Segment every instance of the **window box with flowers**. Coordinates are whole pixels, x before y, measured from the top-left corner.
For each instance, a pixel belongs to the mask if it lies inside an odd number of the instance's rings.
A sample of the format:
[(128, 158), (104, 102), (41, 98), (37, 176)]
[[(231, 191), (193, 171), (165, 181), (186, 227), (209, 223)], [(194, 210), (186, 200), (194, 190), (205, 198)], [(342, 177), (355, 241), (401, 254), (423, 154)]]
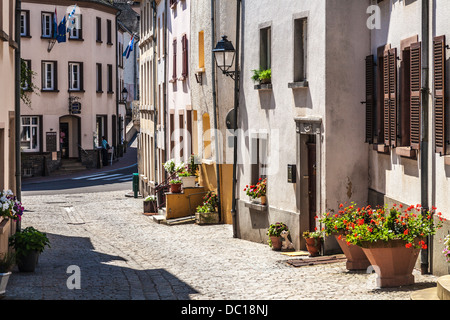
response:
[(267, 178), (263, 179), (259, 178), (258, 182), (254, 185), (248, 185), (243, 189), (250, 198), (252, 202), (256, 199), (260, 199), (260, 204), (262, 205), (266, 205), (267, 203), (266, 191), (267, 189)]
[[(391, 208), (386, 207), (373, 209), (369, 206), (357, 210), (356, 222), (347, 223), (345, 227), (347, 231), (346, 236), (347, 242), (361, 247), (378, 275), (377, 281), (378, 287), (395, 287), (414, 283), (413, 269), (421, 249), (427, 250), (426, 237), (435, 234), (437, 229), (441, 228), (443, 219), (440, 212), (436, 213), (436, 208), (426, 211), (422, 209), (420, 204), (412, 205), (405, 209), (403, 205), (394, 204)], [(436, 214), (439, 219), (432, 218)]]

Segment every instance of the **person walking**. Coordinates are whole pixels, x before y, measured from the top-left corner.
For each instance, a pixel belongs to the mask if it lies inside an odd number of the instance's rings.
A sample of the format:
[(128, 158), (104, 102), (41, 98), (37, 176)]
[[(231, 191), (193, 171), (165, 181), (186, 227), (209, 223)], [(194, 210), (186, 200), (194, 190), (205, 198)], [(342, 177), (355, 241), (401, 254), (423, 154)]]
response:
[(101, 148), (102, 158), (103, 166), (107, 166), (108, 164), (108, 151), (110, 148), (110, 147), (104, 135), (102, 138), (102, 150)]

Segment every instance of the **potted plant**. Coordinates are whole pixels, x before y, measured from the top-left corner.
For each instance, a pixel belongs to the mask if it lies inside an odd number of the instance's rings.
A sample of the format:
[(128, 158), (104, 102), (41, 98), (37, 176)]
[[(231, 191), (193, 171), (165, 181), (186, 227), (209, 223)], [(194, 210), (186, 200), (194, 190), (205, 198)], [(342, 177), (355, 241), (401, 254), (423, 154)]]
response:
[(425, 238), (436, 233), (436, 230), (442, 227), (442, 221), (445, 220), (440, 212), (436, 214), (438, 218), (435, 223), (434, 217), (436, 210), (435, 206), (429, 211), (422, 210), (421, 205), (411, 206), (405, 209), (400, 205), (395, 204), (389, 209), (386, 207), (373, 209), (367, 206), (364, 215), (370, 216), (370, 220), (361, 218), (349, 227), (349, 231), (346, 236), (346, 241), (361, 246), (372, 266), (378, 266), (375, 270), (378, 275), (378, 285), (381, 287), (393, 287), (412, 284), (414, 283), (413, 269), (421, 249), (427, 249)]
[(306, 242), (306, 246), (311, 258), (319, 255), (323, 239), (323, 234), (321, 231), (317, 231), (316, 227), (314, 232), (306, 231), (303, 234), (303, 238), (304, 238)]
[(155, 195), (149, 195), (149, 196), (145, 198), (143, 202), (144, 208), (144, 214), (154, 214), (158, 212), (157, 207), (157, 199)]
[(267, 234), (269, 237), (268, 243), (271, 248), (276, 251), (277, 251), (281, 250), (282, 244), (281, 235), (282, 231), (288, 231), (288, 228), (286, 224), (281, 222), (276, 222), (275, 224), (271, 224), (268, 229)]
[(446, 259), (447, 260), (445, 261), (450, 263), (450, 234), (444, 238), (444, 249), (442, 253), (443, 253)]
[(271, 69), (266, 69), (268, 70), (263, 70), (259, 72), (259, 79), (261, 84), (267, 84), (271, 83)]
[(266, 205), (267, 201), (266, 194), (267, 183), (267, 179), (266, 177), (263, 181), (262, 178), (259, 178), (258, 183), (254, 185), (246, 185), (245, 189), (243, 190), (247, 192), (246, 193), (251, 199), (252, 200), (259, 198), (262, 205)]
[(169, 182), (170, 186), (170, 192), (173, 193), (181, 193), (181, 191), (182, 181), (178, 179), (174, 179)]
[(200, 225), (207, 224), (214, 224), (219, 223), (219, 218), (217, 210), (218, 203), (218, 199), (217, 194), (213, 191), (209, 191), (203, 198), (203, 204), (197, 207), (195, 215), (195, 222)]
[(0, 255), (0, 297), (4, 295), (5, 294), (8, 281), (11, 274), (11, 271), (14, 266), (16, 261), (15, 258), (15, 254), (10, 252), (3, 253), (5, 254)]
[(19, 271), (24, 272), (34, 272), (38, 259), (39, 255), (43, 252), (46, 246), (50, 247), (50, 242), (45, 233), (41, 232), (37, 230), (33, 227), (29, 227), (17, 232), (9, 238), (9, 245), (14, 248), (17, 256), (17, 262)]
[(193, 153), (190, 157), (189, 163), (187, 164), (186, 165), (182, 173), (178, 174), (178, 175), (181, 179), (182, 180), (183, 188), (191, 187), (195, 187), (196, 180), (197, 176), (198, 166), (198, 162), (196, 157)]
[(366, 270), (370, 265), (369, 261), (361, 247), (347, 242), (345, 237), (348, 230), (351, 225), (357, 222), (357, 218), (369, 219), (369, 217), (364, 215), (365, 210), (358, 207), (352, 202), (350, 205), (344, 208), (344, 204), (340, 204), (338, 213), (327, 212), (322, 219), (318, 220), (324, 225), (324, 231), (327, 236), (334, 236), (347, 260), (346, 265), (347, 270)]
[(23, 213), (24, 209), (20, 201), (18, 201), (11, 190), (4, 190), (0, 192), (0, 216), (8, 219), (12, 219), (16, 221), (20, 221)]

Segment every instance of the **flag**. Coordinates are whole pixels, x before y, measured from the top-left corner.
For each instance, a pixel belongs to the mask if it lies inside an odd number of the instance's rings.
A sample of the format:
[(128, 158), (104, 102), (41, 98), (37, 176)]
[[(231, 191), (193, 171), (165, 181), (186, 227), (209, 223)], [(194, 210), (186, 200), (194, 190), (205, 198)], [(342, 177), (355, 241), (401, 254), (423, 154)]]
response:
[(56, 38), (58, 43), (65, 42), (66, 42), (66, 32), (67, 34), (66, 25), (66, 17), (64, 16), (62, 20), (57, 29), (57, 34)]
[(67, 19), (67, 32), (70, 32), (75, 26), (75, 16), (74, 16), (76, 9), (76, 3), (73, 8), (73, 9), (69, 15)]
[(126, 59), (128, 59), (131, 52), (132, 50), (133, 52), (134, 40), (135, 35), (133, 33), (133, 35), (128, 45), (123, 53), (123, 56), (126, 56)]
[(57, 19), (57, 10), (55, 6), (55, 10), (53, 20), (53, 38), (57, 38), (57, 30), (58, 26)]

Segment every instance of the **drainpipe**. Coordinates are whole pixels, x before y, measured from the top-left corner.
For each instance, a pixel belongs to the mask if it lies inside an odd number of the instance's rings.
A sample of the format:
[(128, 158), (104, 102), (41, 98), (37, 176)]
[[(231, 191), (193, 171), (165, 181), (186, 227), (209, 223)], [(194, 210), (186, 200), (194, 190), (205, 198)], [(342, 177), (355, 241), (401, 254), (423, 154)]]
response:
[(237, 161), (237, 130), (238, 126), (237, 122), (238, 118), (239, 98), (239, 86), (240, 72), (239, 68), (240, 50), (240, 22), (241, 0), (237, 0), (236, 27), (236, 51), (235, 74), (234, 103), (234, 118), (235, 128), (234, 140), (233, 171), (233, 178), (232, 201), (232, 207), (231, 211), (233, 227), (233, 237), (237, 239), (236, 210), (236, 189), (237, 181), (236, 177)]
[[(164, 35), (163, 41), (164, 63), (164, 74), (163, 97), (164, 95), (163, 104), (163, 109), (164, 115), (163, 119), (164, 127), (164, 142), (165, 146), (164, 159), (164, 164), (168, 159), (168, 148), (170, 145), (167, 141), (167, 44), (166, 44), (168, 25), (167, 27), (168, 16), (167, 7), (168, 9), (167, 1), (169, 0), (165, 0), (164, 3), (165, 8), (164, 9), (164, 31), (163, 29)], [(166, 171), (164, 169), (165, 179), (163, 180), (167, 180), (168, 176)]]
[[(422, 102), (421, 115), (422, 119), (421, 124), (421, 132), (422, 132), (420, 153), (421, 171), (421, 200), (422, 210), (426, 211), (429, 209), (428, 196), (428, 167), (429, 169), (428, 160), (429, 138), (428, 134), (429, 126), (428, 119), (429, 121), (429, 79), (428, 74), (429, 66), (428, 68), (429, 58), (429, 7), (428, 0), (422, 0), (422, 76), (422, 88), (421, 95)], [(421, 250), (421, 273), (425, 274), (429, 273), (429, 251), (431, 238), (429, 235), (426, 240), (427, 242), (427, 250)]]
[(156, 30), (157, 8), (155, 0), (152, 1), (153, 19), (153, 46), (152, 44), (153, 50), (153, 79), (152, 83), (153, 89), (153, 105), (154, 111), (153, 115), (154, 127), (154, 131), (153, 135), (154, 139), (154, 151), (153, 149), (154, 155), (153, 159), (154, 161), (154, 184), (157, 185), (158, 183), (158, 179), (157, 175), (158, 169), (158, 162), (156, 161), (157, 155), (158, 146), (157, 141), (157, 124), (159, 115), (156, 107), (157, 105), (156, 89), (157, 83), (157, 74), (156, 70), (157, 66), (156, 57), (157, 52), (156, 47), (157, 39)]
[[(212, 88), (213, 100), (214, 129), (217, 133), (218, 128), (217, 121), (217, 106), (216, 77), (215, 59), (213, 51), (215, 44), (215, 0), (211, 0), (211, 43), (212, 47), (211, 54), (212, 52), (211, 69)], [(219, 153), (220, 152), (219, 147), (218, 135), (216, 134), (215, 144), (216, 154), (216, 171), (217, 191), (218, 207), (218, 211), (219, 221), (221, 221), (221, 182), (220, 178)]]
[[(118, 117), (119, 113), (119, 88), (118, 57), (119, 59), (118, 52), (118, 16), (119, 16), (121, 12), (119, 9), (117, 13), (116, 11), (115, 20), (115, 56), (116, 88), (116, 115), (115, 119), (116, 123), (116, 131), (119, 127), (118, 121), (119, 121)], [(113, 132), (112, 133), (112, 141), (110, 142), (114, 141), (117, 143), (117, 136), (118, 138), (117, 132)], [(117, 145), (115, 145), (114, 146), (114, 151), (117, 152)], [(115, 135), (116, 139), (113, 139)], [(126, 103), (125, 101), (125, 105), (126, 107)]]
[[(21, 5), (21, 0), (16, 0), (15, 23), (15, 40), (17, 44), (17, 48), (15, 51), (15, 173), (16, 187), (15, 194), (18, 200), (21, 201), (21, 156), (20, 137), (21, 121), (20, 103), (21, 87), (20, 83), (21, 71), (21, 44), (20, 27)], [(17, 226), (17, 230), (20, 230), (20, 221), (18, 221)]]

